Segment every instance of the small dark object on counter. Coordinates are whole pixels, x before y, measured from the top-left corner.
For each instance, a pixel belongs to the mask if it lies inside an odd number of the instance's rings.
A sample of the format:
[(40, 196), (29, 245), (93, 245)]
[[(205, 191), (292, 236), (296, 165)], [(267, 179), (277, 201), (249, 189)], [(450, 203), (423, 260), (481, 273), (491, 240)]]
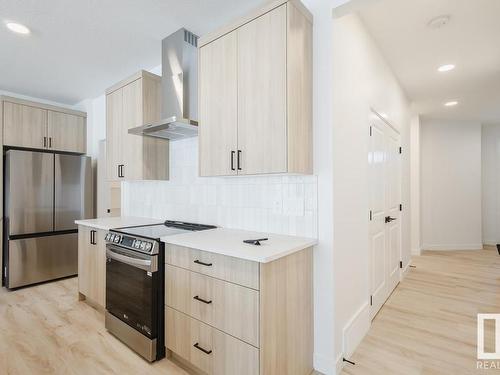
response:
[(261, 245), (260, 241), (266, 241), (269, 239), (267, 238), (263, 238), (259, 239), (255, 239), (245, 240), (243, 242), (245, 243), (254, 245), (259, 246)]

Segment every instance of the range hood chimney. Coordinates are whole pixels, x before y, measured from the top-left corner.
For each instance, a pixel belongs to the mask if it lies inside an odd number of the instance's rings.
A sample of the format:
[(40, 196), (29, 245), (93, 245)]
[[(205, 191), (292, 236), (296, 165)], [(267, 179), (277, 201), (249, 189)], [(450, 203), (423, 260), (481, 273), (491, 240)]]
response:
[(162, 43), (161, 115), (161, 120), (141, 126), (129, 129), (130, 134), (175, 140), (198, 136), (198, 55), (197, 47), (198, 37), (186, 29), (182, 28), (164, 39)]

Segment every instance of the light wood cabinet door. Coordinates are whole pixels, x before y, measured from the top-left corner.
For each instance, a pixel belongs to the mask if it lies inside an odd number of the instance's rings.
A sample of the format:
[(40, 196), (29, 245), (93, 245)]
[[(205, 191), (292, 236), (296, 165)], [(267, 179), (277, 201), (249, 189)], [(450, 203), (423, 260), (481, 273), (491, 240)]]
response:
[(237, 103), (237, 91), (238, 87), (237, 74), (237, 32), (232, 32), (201, 48), (199, 61), (200, 65), (200, 114), (199, 137), (199, 154), (200, 176), (233, 175), (237, 174), (236, 156), (237, 148)]
[(241, 151), (240, 162), (238, 174), (279, 173), (287, 172), (287, 91), (286, 77), (287, 32), (286, 3), (237, 29), (238, 37), (238, 147)]
[(180, 311), (254, 346), (259, 348), (259, 292), (255, 290), (193, 272), (167, 264), (166, 271), (165, 301), (168, 306)]
[(167, 348), (176, 354), (207, 374), (222, 375), (259, 375), (259, 349), (245, 343), (214, 328), (173, 309), (166, 307), (166, 314), (165, 335)]
[(143, 137), (135, 135), (128, 134), (128, 129), (143, 125), (143, 110), (142, 79), (137, 79), (122, 88), (122, 98), (123, 102), (122, 109), (122, 157), (123, 161), (122, 174), (122, 178), (129, 180), (137, 180), (142, 179), (142, 172), (143, 160), (142, 156), (143, 148)]
[(4, 101), (4, 145), (31, 148), (36, 148), (40, 149), (47, 148), (48, 143), (47, 136), (47, 110), (25, 105)]
[(79, 293), (83, 295), (92, 302), (100, 307), (105, 308), (105, 286), (106, 250), (104, 238), (106, 233), (105, 231), (83, 226), (79, 226), (78, 233), (78, 287)]
[(48, 110), (48, 148), (52, 150), (82, 153), (86, 153), (86, 129), (85, 118), (79, 116)]
[(109, 181), (120, 181), (119, 167), (123, 164), (122, 157), (122, 121), (123, 115), (122, 111), (123, 105), (123, 93), (122, 89), (118, 89), (106, 96), (106, 139), (107, 145), (106, 150), (107, 176)]

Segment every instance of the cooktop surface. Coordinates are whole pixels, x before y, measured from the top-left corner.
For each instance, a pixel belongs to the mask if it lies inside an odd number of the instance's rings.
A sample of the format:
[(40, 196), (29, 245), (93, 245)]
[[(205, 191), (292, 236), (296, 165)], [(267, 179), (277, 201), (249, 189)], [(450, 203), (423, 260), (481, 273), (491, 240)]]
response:
[(113, 231), (134, 236), (143, 237), (157, 240), (161, 238), (161, 237), (179, 234), (195, 231), (211, 229), (217, 228), (215, 226), (209, 225), (172, 221), (167, 221), (163, 224), (149, 225), (125, 228), (120, 228), (113, 230)]

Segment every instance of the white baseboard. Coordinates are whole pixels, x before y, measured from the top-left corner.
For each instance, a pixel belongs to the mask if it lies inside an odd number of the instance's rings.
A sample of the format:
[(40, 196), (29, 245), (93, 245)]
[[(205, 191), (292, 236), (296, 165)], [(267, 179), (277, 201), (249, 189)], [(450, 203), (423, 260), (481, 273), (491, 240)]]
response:
[(336, 363), (335, 370), (336, 368), (336, 374), (338, 375), (341, 373), (344, 366), (344, 362), (343, 360), (344, 356), (342, 352), (337, 358)]
[(367, 301), (354, 315), (346, 325), (343, 330), (343, 352), (344, 356), (348, 359), (354, 352), (356, 348), (362, 340), (368, 331), (370, 327), (370, 307)]
[(411, 251), (411, 255), (416, 256), (420, 256), (421, 254), (421, 249), (419, 248), (415, 248), (417, 249), (412, 249)]
[(439, 245), (425, 244), (421, 247), (426, 250), (437, 251), (458, 250), (482, 250), (483, 248), (483, 244), (481, 243), (477, 243), (473, 244), (451, 244)]
[(336, 364), (334, 359), (332, 358), (321, 355), (315, 353), (313, 357), (314, 369), (319, 372), (325, 375), (335, 375), (336, 373)]

